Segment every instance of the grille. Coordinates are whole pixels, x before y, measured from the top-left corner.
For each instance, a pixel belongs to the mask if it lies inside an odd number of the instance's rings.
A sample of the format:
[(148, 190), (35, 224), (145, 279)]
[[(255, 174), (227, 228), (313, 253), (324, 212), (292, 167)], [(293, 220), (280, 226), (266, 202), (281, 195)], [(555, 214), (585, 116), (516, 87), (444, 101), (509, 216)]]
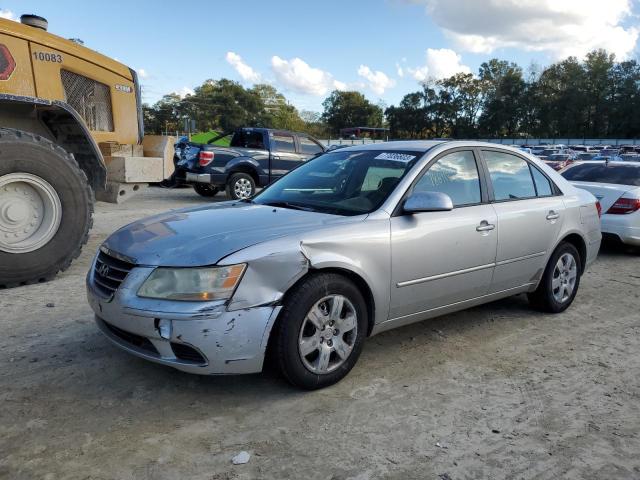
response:
[(67, 103), (73, 107), (82, 117), (91, 131), (114, 131), (113, 123), (111, 99), (109, 86), (69, 71), (65, 70), (61, 70), (61, 78)]
[(158, 351), (151, 342), (151, 341), (144, 337), (126, 331), (116, 327), (108, 323), (103, 320), (104, 325), (116, 336), (127, 343), (132, 345), (142, 350), (146, 351), (155, 355), (158, 355)]
[(100, 250), (95, 265), (93, 279), (95, 288), (106, 297), (112, 296), (134, 266), (133, 264), (123, 261), (107, 254)]

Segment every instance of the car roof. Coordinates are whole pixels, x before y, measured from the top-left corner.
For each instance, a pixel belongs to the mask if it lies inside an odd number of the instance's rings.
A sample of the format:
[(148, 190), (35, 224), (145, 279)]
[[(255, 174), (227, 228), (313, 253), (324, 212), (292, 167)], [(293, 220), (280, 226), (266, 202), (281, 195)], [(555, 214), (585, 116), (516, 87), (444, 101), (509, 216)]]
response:
[(439, 145), (446, 144), (451, 147), (474, 147), (499, 148), (519, 152), (518, 145), (509, 145), (487, 142), (468, 140), (408, 140), (406, 141), (393, 141), (364, 144), (357, 144), (341, 149), (341, 151), (348, 150), (356, 151), (369, 150), (381, 150), (394, 151), (409, 150), (426, 152)]

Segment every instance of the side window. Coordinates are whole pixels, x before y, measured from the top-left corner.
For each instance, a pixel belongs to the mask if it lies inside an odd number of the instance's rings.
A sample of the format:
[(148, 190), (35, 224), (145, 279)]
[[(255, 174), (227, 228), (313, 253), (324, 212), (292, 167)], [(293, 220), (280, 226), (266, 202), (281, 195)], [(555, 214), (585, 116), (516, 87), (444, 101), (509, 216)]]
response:
[(273, 134), (272, 138), (275, 150), (282, 152), (290, 152), (295, 153), (295, 147), (294, 140), (293, 136), (289, 135), (277, 134)]
[(515, 200), (535, 197), (536, 193), (528, 162), (517, 156), (508, 153), (485, 150), (483, 153), (489, 172), (494, 192), (495, 200)]
[(532, 165), (530, 166), (537, 192), (538, 197), (553, 196), (553, 190), (550, 181), (535, 167)]
[(323, 151), (322, 147), (317, 143), (311, 139), (307, 137), (303, 136), (299, 136), (299, 141), (300, 145), (301, 153), (307, 155), (314, 155)]
[(414, 187), (414, 192), (441, 192), (447, 194), (452, 200), (454, 206), (460, 206), (481, 203), (481, 196), (480, 181), (476, 162), (472, 151), (460, 151), (448, 154), (438, 159), (420, 179)]

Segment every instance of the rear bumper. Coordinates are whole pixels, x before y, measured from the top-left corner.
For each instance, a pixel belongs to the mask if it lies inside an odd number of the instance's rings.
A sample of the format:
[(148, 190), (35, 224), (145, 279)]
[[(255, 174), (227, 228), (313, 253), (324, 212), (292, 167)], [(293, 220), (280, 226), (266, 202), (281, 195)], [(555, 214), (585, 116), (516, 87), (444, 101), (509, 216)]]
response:
[(226, 185), (227, 175), (221, 174), (195, 173), (189, 172), (185, 172), (185, 183), (201, 183), (222, 186)]
[(601, 228), (603, 233), (612, 234), (619, 238), (623, 243), (634, 246), (640, 246), (640, 212), (636, 212), (628, 215), (616, 215), (606, 214), (601, 217)]

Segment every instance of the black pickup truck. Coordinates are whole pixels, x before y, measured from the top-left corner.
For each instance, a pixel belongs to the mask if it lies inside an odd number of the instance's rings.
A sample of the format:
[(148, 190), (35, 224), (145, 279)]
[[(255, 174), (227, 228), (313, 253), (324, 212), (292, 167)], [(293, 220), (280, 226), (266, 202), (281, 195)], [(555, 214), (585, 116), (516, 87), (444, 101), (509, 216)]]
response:
[[(241, 128), (230, 134), (221, 135), (210, 140), (208, 144), (201, 144), (186, 142), (176, 144), (176, 156), (174, 160), (176, 168), (175, 181), (180, 184), (191, 184), (199, 195), (210, 197), (217, 194), (222, 188), (226, 188), (227, 196), (232, 199), (242, 199), (252, 197), (257, 187), (265, 186), (296, 167), (301, 163), (325, 151), (325, 147), (317, 140), (306, 134), (287, 131), (261, 128)], [(228, 147), (214, 144), (229, 135), (230, 139)]]

